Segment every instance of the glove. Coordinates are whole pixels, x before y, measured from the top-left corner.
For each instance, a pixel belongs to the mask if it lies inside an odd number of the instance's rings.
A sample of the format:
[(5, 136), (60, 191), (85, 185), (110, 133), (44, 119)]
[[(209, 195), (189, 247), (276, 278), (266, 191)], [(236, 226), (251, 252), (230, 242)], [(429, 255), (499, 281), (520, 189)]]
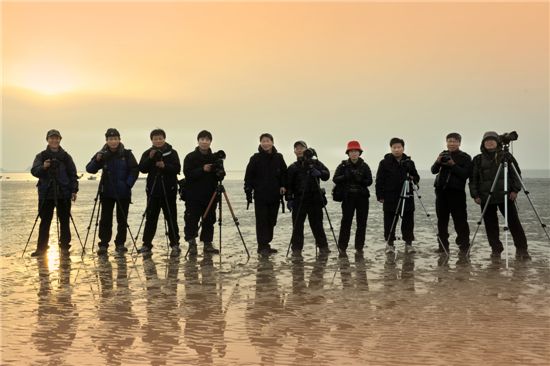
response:
[(316, 168), (312, 168), (310, 172), (310, 174), (312, 177), (316, 177), (316, 178), (321, 176), (322, 173), (317, 169)]
[(250, 190), (245, 190), (246, 198), (247, 203), (252, 203), (253, 201), (252, 191)]
[(290, 211), (292, 211), (294, 207), (294, 200), (290, 200), (288, 201), (287, 202), (287, 209)]

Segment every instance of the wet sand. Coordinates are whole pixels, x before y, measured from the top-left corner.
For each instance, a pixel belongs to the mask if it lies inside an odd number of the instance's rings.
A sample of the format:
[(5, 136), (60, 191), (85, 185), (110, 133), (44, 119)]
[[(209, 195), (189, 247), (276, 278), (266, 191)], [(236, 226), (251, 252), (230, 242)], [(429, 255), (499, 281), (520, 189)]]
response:
[[(519, 201), (520, 214), (526, 230), (533, 259), (530, 263), (516, 261), (511, 240), (509, 268), (505, 269), (505, 261), (491, 261), (483, 226), (469, 261), (460, 260), (452, 243), (449, 261), (431, 252), (436, 248), (432, 226), (418, 204), (416, 214), (417, 254), (405, 255), (402, 242), (398, 243), (399, 253), (395, 259), (384, 254), (381, 230), (381, 209), (372, 199), (364, 258), (356, 257), (353, 250), (348, 250), (348, 258), (338, 258), (335, 250), (327, 257), (316, 257), (312, 236), (306, 224), (306, 240), (303, 258), (285, 257), (291, 229), (290, 214), (280, 215), (273, 246), (281, 252), (265, 260), (256, 256), (253, 210), (247, 212), (240, 181), (227, 181), (226, 185), (251, 256), (249, 262), (228, 210), (224, 211), (222, 256), (191, 258), (168, 258), (163, 230), (158, 231), (152, 257), (132, 256), (116, 257), (111, 246), (108, 258), (99, 258), (91, 252), (91, 239), (83, 258), (75, 233), (70, 258), (60, 258), (53, 241), (56, 235), (52, 226), (52, 245), (47, 257), (38, 259), (28, 257), (36, 243), (36, 232), (25, 256), (21, 254), (36, 215), (36, 199), (33, 182), (2, 182), (2, 231), (0, 257), (2, 304), (2, 333), (1, 360), (4, 365), (50, 364), (55, 365), (172, 365), (398, 365), (550, 365), (550, 247), (524, 196)], [(83, 241), (98, 183), (81, 181), (81, 193), (72, 213)], [(549, 222), (549, 186), (547, 180), (526, 180), (544, 222)], [(130, 218), (131, 229), (136, 232), (144, 209), (143, 184), (141, 180), (136, 187)], [(331, 202), (328, 210), (334, 227), (339, 229), (339, 207)], [(427, 186), (422, 191), (424, 204), (433, 212), (433, 192)], [(475, 229), (480, 210), (469, 202), (471, 229)], [(183, 205), (179, 202), (180, 229), (183, 228)], [(325, 221), (327, 235), (334, 249), (334, 239)]]

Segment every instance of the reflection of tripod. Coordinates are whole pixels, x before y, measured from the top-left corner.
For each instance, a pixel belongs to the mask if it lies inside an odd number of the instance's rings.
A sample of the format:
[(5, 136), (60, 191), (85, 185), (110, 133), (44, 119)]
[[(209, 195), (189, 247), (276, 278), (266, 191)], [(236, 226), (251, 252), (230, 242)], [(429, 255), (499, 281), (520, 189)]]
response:
[[(208, 215), (214, 204), (218, 204), (218, 208), (219, 242), (219, 250), (221, 256), (222, 248), (222, 193), (226, 202), (231, 214), (232, 218), (241, 240), (248, 258), (249, 260), (250, 255), (243, 237), (239, 226), (240, 224), (238, 219), (235, 214), (231, 204), (228, 198), (225, 188), (220, 180), (217, 185), (216, 189), (212, 194), (211, 198), (207, 207), (205, 211), (201, 217), (201, 221), (198, 228), (200, 230), (204, 221)], [(189, 247), (185, 256), (186, 258), (189, 253)]]
[(105, 164), (103, 167), (103, 172), (101, 176), (96, 195), (94, 199), (94, 204), (93, 209), (91, 214), (84, 245), (82, 251), (82, 255), (84, 255), (91, 226), (97, 205), (97, 213), (94, 230), (93, 236), (92, 247), (92, 253), (94, 249), (97, 231), (98, 226), (101, 215), (102, 203), (101, 199), (104, 188), (105, 183), (105, 179), (108, 179), (110, 183), (114, 193), (117, 207), (116, 210), (120, 210), (123, 214), (127, 230), (130, 235), (134, 248), (136, 248), (136, 244), (128, 223), (128, 213), (124, 211), (118, 194), (116, 190), (116, 186), (112, 181), (110, 172)]
[(505, 243), (506, 269), (508, 267), (508, 234), (509, 230), (508, 223), (508, 213), (509, 189), (509, 166), (511, 165), (513, 171), (520, 183), (537, 218), (547, 237), (550, 241), (550, 237), (546, 229), (546, 224), (543, 223), (530, 197), (530, 193), (526, 188), (517, 168), (512, 160), (511, 161), (509, 150), (509, 144), (503, 144), (503, 158), (498, 168), (487, 199), (483, 208), (480, 220), (478, 221), (476, 230), (471, 241), (470, 247), (468, 251), (468, 256), (473, 246), (476, 236), (487, 210), (499, 179), (501, 171), (504, 171), (504, 215), (505, 221), (504, 221)]

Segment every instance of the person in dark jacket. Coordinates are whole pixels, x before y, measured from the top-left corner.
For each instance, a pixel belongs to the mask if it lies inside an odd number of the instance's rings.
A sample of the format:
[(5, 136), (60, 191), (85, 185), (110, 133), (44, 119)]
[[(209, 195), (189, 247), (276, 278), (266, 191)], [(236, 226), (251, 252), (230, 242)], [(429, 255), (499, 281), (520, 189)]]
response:
[(59, 245), (61, 254), (68, 254), (70, 247), (71, 235), (70, 228), (71, 202), (76, 200), (78, 189), (78, 181), (76, 167), (72, 158), (60, 145), (61, 135), (58, 130), (53, 129), (48, 131), (46, 136), (47, 146), (45, 150), (36, 155), (31, 170), (31, 174), (39, 179), (37, 183), (39, 203), (39, 215), (41, 219), (37, 247), (36, 251), (30, 255), (35, 256), (40, 256), (48, 250), (49, 234), (55, 206), (60, 225), (60, 236)]
[(287, 172), (287, 191), (286, 196), (288, 209), (292, 211), (293, 226), (291, 243), (294, 256), (301, 255), (304, 239), (304, 223), (307, 216), (315, 239), (316, 245), (320, 249), (320, 254), (325, 255), (330, 253), (326, 236), (323, 226), (323, 208), (326, 203), (326, 199), (319, 186), (320, 180), (327, 181), (330, 177), (330, 172), (323, 163), (318, 160), (313, 149), (308, 149), (307, 144), (303, 141), (298, 141), (294, 143), (294, 152), (297, 157), (297, 161), (290, 165)]
[(345, 254), (350, 237), (350, 232), (354, 214), (356, 212), (357, 229), (355, 235), (355, 249), (357, 254), (362, 254), (365, 243), (365, 238), (369, 206), (369, 201), (370, 193), (368, 188), (373, 182), (372, 175), (369, 165), (359, 156), (363, 153), (359, 141), (350, 141), (347, 145), (346, 153), (350, 158), (343, 161), (337, 168), (333, 178), (334, 183), (341, 186), (341, 190), (344, 196), (342, 203), (342, 217), (338, 243), (340, 254)]
[[(414, 240), (414, 213), (415, 207), (414, 203), (413, 184), (417, 185), (420, 179), (414, 163), (404, 152), (405, 141), (397, 137), (390, 140), (391, 153), (386, 154), (383, 160), (380, 161), (376, 177), (376, 195), (379, 202), (383, 203), (384, 219), (384, 237), (387, 242), (386, 253), (394, 253), (395, 249), (394, 245), (396, 226), (392, 227), (396, 213), (400, 215), (404, 204), (404, 212), (401, 218), (401, 231), (406, 245), (405, 249), (407, 253), (413, 253), (417, 250), (411, 245)], [(399, 203), (405, 181), (410, 180), (407, 197), (401, 200), (401, 206)]]
[[(209, 131), (203, 130), (198, 134), (197, 138), (198, 146), (184, 158), (183, 170), (185, 177), (185, 188), (186, 192), (185, 207), (185, 239), (189, 244), (189, 255), (197, 255), (197, 244), (196, 239), (198, 235), (199, 225), (201, 219), (207, 208), (210, 201), (218, 186), (218, 182), (224, 179), (225, 173), (219, 154), (213, 154), (211, 149), (212, 135)], [(203, 221), (201, 227), (200, 240), (204, 243), (202, 251), (206, 254), (219, 254), (219, 250), (213, 247), (214, 224), (216, 220), (216, 202), (214, 202)]]
[(489, 201), (485, 214), (483, 218), (489, 243), (492, 250), (492, 257), (499, 258), (504, 248), (499, 238), (499, 227), (497, 213), (497, 209), (504, 215), (504, 205), (505, 195), (508, 202), (508, 226), (513, 238), (516, 249), (516, 258), (521, 259), (530, 259), (526, 237), (515, 206), (515, 201), (522, 186), (519, 178), (510, 166), (508, 173), (508, 193), (504, 191), (504, 173), (502, 168), (492, 195), (490, 196), (491, 188), (496, 176), (499, 166), (507, 153), (509, 163), (515, 165), (520, 175), (521, 171), (515, 158), (510, 154), (504, 151), (497, 132), (489, 131), (484, 134), (481, 145), (481, 152), (473, 160), (473, 172), (469, 184), (470, 194), (477, 204), (481, 205), (482, 212), (485, 204)]
[(168, 227), (168, 234), (171, 250), (170, 255), (174, 257), (179, 256), (181, 250), (179, 246), (179, 229), (177, 221), (177, 207), (176, 203), (178, 188), (178, 175), (181, 169), (181, 165), (177, 151), (173, 149), (171, 145), (166, 142), (166, 134), (164, 130), (160, 129), (155, 129), (150, 134), (150, 138), (153, 146), (145, 151), (140, 158), (139, 169), (143, 173), (147, 173), (146, 191), (148, 203), (146, 210), (146, 221), (143, 236), (143, 245), (139, 251), (145, 254), (149, 254), (152, 249), (152, 241), (156, 232), (158, 219), (161, 208)]
[(286, 193), (286, 176), (287, 166), (282, 155), (277, 150), (273, 144), (273, 135), (265, 133), (260, 136), (260, 145), (257, 152), (251, 157), (246, 169), (244, 181), (244, 189), (248, 204), (254, 201), (254, 205), (256, 222), (256, 232), (258, 247), (257, 252), (263, 255), (268, 255), (272, 253), (277, 253), (277, 249), (271, 248), (270, 243), (273, 238), (274, 228), (277, 222), (278, 212), (282, 196)]
[(437, 251), (440, 253), (449, 253), (449, 235), (448, 231), (449, 217), (451, 215), (453, 219), (455, 229), (457, 234), (456, 243), (459, 247), (460, 253), (464, 254), (468, 252), (470, 231), (467, 219), (467, 211), (465, 185), (472, 172), (472, 161), (470, 156), (466, 153), (460, 150), (461, 139), (461, 135), (457, 133), (451, 133), (446, 136), (447, 149), (438, 155), (437, 159), (431, 168), (432, 174), (437, 174), (434, 184), (436, 197), (436, 212), (438, 220), (437, 227), (438, 227), (439, 247)]
[(115, 249), (120, 255), (128, 251), (125, 245), (128, 225), (127, 221), (131, 199), (131, 190), (135, 183), (139, 174), (138, 164), (131, 150), (125, 148), (121, 142), (120, 133), (115, 128), (110, 128), (105, 132), (106, 143), (99, 152), (94, 155), (86, 167), (88, 173), (94, 174), (103, 169), (100, 185), (101, 216), (99, 226), (99, 234), (98, 255), (106, 254), (112, 235), (113, 210), (116, 203), (117, 233), (115, 240)]

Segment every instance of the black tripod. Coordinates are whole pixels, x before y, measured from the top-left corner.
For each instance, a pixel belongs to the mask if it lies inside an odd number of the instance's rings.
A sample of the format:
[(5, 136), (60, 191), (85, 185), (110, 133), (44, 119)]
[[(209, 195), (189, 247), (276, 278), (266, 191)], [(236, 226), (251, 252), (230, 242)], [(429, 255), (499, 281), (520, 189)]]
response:
[[(239, 226), (240, 224), (238, 219), (235, 214), (224, 187), (221, 180), (218, 180), (218, 184), (215, 190), (212, 195), (208, 205), (205, 211), (201, 217), (201, 221), (199, 225), (199, 231), (202, 226), (203, 221), (205, 220), (213, 206), (217, 203), (218, 207), (219, 243), (219, 250), (221, 256), (222, 248), (222, 193), (226, 202), (231, 214), (232, 218), (241, 240), (247, 255), (247, 260), (250, 259), (250, 254), (248, 250)], [(184, 257), (188, 257), (189, 251), (189, 247)]]
[(536, 209), (530, 197), (530, 192), (528, 191), (514, 162), (510, 160), (509, 144), (503, 144), (503, 158), (498, 168), (490, 190), (489, 196), (483, 208), (480, 220), (477, 222), (477, 226), (470, 244), (468, 252), (468, 257), (474, 244), (475, 239), (485, 215), (489, 204), (493, 195), (495, 188), (500, 176), (502, 170), (504, 173), (504, 215), (505, 219), (504, 223), (505, 241), (505, 256), (506, 268), (508, 268), (508, 236), (509, 230), (508, 223), (508, 219), (509, 181), (508, 183), (509, 175), (509, 166), (511, 166), (514, 173), (519, 181), (538, 220), (547, 237), (550, 242), (550, 237), (548, 232), (546, 229), (547, 225), (543, 223), (541, 218)]
[[(60, 232), (58, 210), (58, 194), (59, 188), (56, 177), (57, 171), (55, 167), (50, 167), (49, 175), (49, 179), (44, 198), (40, 204), (39, 210), (30, 233), (23, 252), (21, 257), (23, 257), (25, 253), (33, 233), (38, 220), (41, 214), (47, 199), (49, 193), (52, 186), (54, 190), (54, 207), (56, 214), (56, 221), (58, 242), (59, 244), (60, 240)], [(68, 214), (80, 243), (82, 248), (84, 248), (78, 231), (72, 215), (69, 209)], [(66, 204), (64, 200), (62, 204)]]
[(89, 224), (87, 228), (87, 232), (82, 252), (82, 257), (84, 255), (91, 226), (95, 213), (96, 207), (98, 208), (96, 218), (93, 236), (92, 247), (92, 253), (94, 249), (97, 231), (98, 226), (101, 215), (102, 204), (101, 199), (103, 192), (105, 184), (105, 178), (109, 181), (115, 195), (116, 204), (117, 206), (116, 210), (120, 209), (124, 217), (127, 229), (132, 241), (134, 249), (136, 249), (136, 244), (128, 223), (128, 213), (123, 210), (119, 196), (116, 190), (116, 186), (112, 180), (110, 172), (105, 162), (103, 168), (103, 172), (101, 176), (96, 195), (94, 199), (94, 204), (92, 212), (90, 218)]

